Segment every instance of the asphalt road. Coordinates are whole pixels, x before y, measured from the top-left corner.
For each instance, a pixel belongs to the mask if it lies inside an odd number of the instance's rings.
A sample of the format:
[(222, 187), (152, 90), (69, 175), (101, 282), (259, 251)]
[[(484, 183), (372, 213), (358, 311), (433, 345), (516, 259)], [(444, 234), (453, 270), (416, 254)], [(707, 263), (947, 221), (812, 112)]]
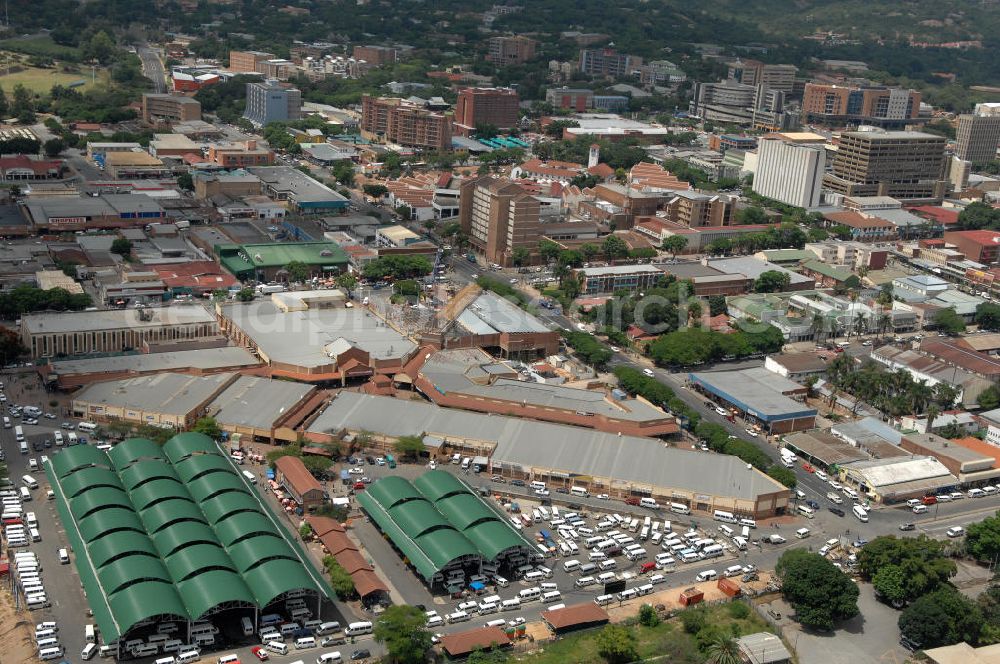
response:
[(158, 52), (146, 45), (137, 45), (136, 50), (142, 64), (142, 71), (144, 76), (152, 81), (154, 86), (154, 92), (158, 93), (162, 93), (166, 92), (166, 73)]

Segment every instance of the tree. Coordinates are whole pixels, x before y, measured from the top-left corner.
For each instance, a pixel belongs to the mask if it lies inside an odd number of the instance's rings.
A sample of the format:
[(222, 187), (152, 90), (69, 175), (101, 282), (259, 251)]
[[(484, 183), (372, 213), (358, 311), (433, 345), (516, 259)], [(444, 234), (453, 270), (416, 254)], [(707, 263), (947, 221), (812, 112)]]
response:
[(681, 621), (685, 632), (689, 634), (696, 634), (702, 630), (707, 623), (707, 619), (705, 610), (701, 608), (688, 608), (680, 613)]
[(388, 193), (388, 189), (386, 186), (379, 184), (365, 184), (363, 187), (363, 192), (369, 196), (376, 199), (380, 199)]
[(967, 551), (971, 556), (980, 561), (987, 562), (995, 561), (1000, 555), (1000, 511), (993, 516), (987, 517), (979, 522), (971, 524), (966, 528), (965, 542)]
[(958, 230), (971, 230), (994, 229), (1000, 224), (1000, 212), (985, 203), (977, 201), (969, 204), (959, 213), (958, 222)]
[(192, 175), (189, 173), (183, 173), (177, 177), (178, 186), (182, 189), (186, 191), (194, 191), (194, 184)]
[(530, 253), (525, 247), (517, 247), (512, 251), (511, 256), (512, 264), (516, 267), (520, 267), (527, 263), (530, 257)]
[[(34, 111), (34, 103), (31, 92), (22, 84), (18, 83), (13, 87), (13, 103), (11, 104), (10, 113), (18, 118), (19, 121), (25, 124), (29, 124), (35, 122)], [(36, 148), (33, 152), (38, 152)]]
[(974, 321), (980, 328), (993, 331), (1000, 330), (1000, 305), (989, 303), (983, 303), (978, 306), (975, 314)]
[(723, 634), (715, 634), (706, 649), (709, 664), (740, 664), (743, 660), (736, 640), (730, 636)]
[(198, 419), (195, 423), (191, 430), (195, 432), (203, 434), (214, 440), (221, 439), (222, 431), (215, 418), (206, 416)]
[(596, 636), (595, 642), (598, 654), (610, 664), (625, 664), (638, 658), (637, 640), (633, 631), (621, 625), (608, 624)]
[(661, 249), (667, 251), (671, 254), (671, 258), (675, 258), (677, 253), (683, 250), (687, 245), (688, 241), (686, 237), (678, 235), (671, 235), (664, 239), (661, 245)]
[(42, 145), (46, 156), (52, 158), (56, 157), (66, 149), (66, 142), (61, 138), (53, 138), (48, 140)]
[(332, 555), (324, 557), (323, 562), (325, 568), (330, 576), (331, 586), (340, 600), (344, 600), (352, 598), (356, 595), (356, 590), (353, 578), (336, 560)]
[(433, 267), (427, 257), (416, 255), (388, 255), (376, 259), (365, 264), (362, 273), (366, 279), (377, 280), (389, 277), (396, 279), (405, 279), (418, 277), (426, 275), (432, 271)]
[(355, 288), (358, 282), (357, 276), (356, 278), (352, 273), (345, 272), (337, 276), (336, 281), (337, 285), (349, 292)]
[(291, 282), (305, 282), (309, 277), (310, 273), (310, 269), (308, 265), (301, 261), (294, 260), (283, 266), (288, 276), (288, 280)]
[(794, 608), (799, 622), (806, 627), (822, 630), (832, 630), (836, 621), (853, 617), (859, 613), (857, 602), (859, 591), (854, 582), (826, 558), (802, 549), (791, 549), (782, 555), (775, 568), (776, 575), (782, 580), (782, 595)]
[(768, 220), (767, 215), (763, 208), (756, 206), (741, 209), (737, 214), (737, 219), (740, 224), (747, 225), (758, 225), (767, 223)]
[(245, 287), (238, 291), (237, 295), (237, 299), (242, 302), (248, 302), (253, 300), (255, 296), (254, 290), (248, 287)]
[(1000, 406), (1000, 389), (995, 385), (991, 385), (981, 392), (977, 400), (981, 409), (986, 410), (991, 410)]
[(953, 308), (949, 307), (938, 311), (934, 318), (934, 322), (937, 327), (948, 334), (958, 334), (965, 331), (965, 323), (961, 316), (959, 316)]
[(559, 255), (562, 249), (558, 244), (551, 240), (544, 239), (539, 242), (539, 251), (544, 260), (548, 262), (556, 259)]
[(313, 529), (309, 523), (303, 523), (299, 529), (299, 534), (301, 539), (306, 540), (313, 534)]
[(902, 568), (896, 565), (888, 565), (876, 571), (871, 580), (877, 597), (880, 597), (893, 606), (900, 607), (904, 605), (908, 598), (906, 578)]
[(103, 30), (93, 35), (90, 39), (81, 44), (81, 55), (84, 60), (96, 60), (102, 65), (109, 65), (116, 55), (117, 49), (114, 42), (108, 34)]
[(586, 262), (589, 262), (599, 253), (600, 249), (595, 245), (591, 243), (585, 243), (580, 247), (580, 251), (582, 254)]
[(708, 297), (709, 311), (712, 317), (728, 313), (728, 310), (725, 296), (719, 295), (713, 295)]
[(950, 645), (964, 641), (974, 645), (978, 641), (983, 625), (983, 616), (978, 606), (951, 586), (944, 586), (938, 590), (917, 599), (900, 614), (898, 625), (902, 634), (916, 644), (922, 649), (926, 649)]
[(610, 235), (602, 242), (602, 251), (607, 261), (610, 262), (628, 255), (628, 247), (624, 240), (615, 235)]
[(118, 254), (122, 256), (126, 256), (130, 254), (132, 250), (132, 245), (131, 241), (125, 238), (116, 238), (112, 243), (110, 250), (114, 253)]
[(432, 644), (431, 634), (426, 628), (426, 617), (422, 609), (406, 605), (394, 605), (385, 610), (377, 620), (374, 629), (374, 639), (385, 646), (388, 653), (389, 661), (398, 664), (423, 664), (427, 653)]
[(393, 447), (396, 452), (405, 457), (416, 459), (425, 451), (426, 447), (421, 436), (417, 435), (402, 436), (396, 440)]
[(783, 272), (775, 270), (769, 270), (760, 274), (754, 283), (754, 292), (761, 293), (770, 293), (781, 292), (786, 291), (790, 283), (790, 276), (787, 272)]
[(652, 606), (648, 604), (643, 604), (640, 608), (638, 616), (639, 623), (647, 627), (655, 627), (661, 622), (658, 614)]
[[(0, 364), (5, 365), (26, 353), (28, 351), (21, 343), (19, 335), (12, 329), (5, 327), (0, 327)], [(1, 473), (0, 477), (4, 477)]]
[(797, 479), (795, 473), (791, 470), (780, 465), (772, 465), (767, 472), (768, 475), (790, 489), (794, 489), (797, 484)]

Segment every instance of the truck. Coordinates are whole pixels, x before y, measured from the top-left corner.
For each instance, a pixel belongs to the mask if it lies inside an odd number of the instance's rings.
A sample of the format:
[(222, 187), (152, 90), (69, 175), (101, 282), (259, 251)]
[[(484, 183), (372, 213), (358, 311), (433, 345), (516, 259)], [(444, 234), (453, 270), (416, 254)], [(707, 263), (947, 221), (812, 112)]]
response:
[(257, 286), (256, 291), (259, 294), (270, 294), (274, 293), (283, 292), (286, 290), (285, 286), (280, 284), (261, 284)]
[(392, 469), (396, 468), (396, 461), (392, 454), (385, 454), (385, 458), (388, 468)]

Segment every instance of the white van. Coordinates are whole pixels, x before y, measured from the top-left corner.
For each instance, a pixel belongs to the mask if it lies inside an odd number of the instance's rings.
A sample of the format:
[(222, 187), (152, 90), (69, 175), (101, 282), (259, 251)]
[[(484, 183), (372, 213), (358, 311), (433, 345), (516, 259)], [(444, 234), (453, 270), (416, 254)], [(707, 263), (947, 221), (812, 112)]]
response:
[(363, 621), (361, 622), (354, 622), (349, 624), (345, 631), (345, 636), (355, 636), (372, 633), (373, 627), (372, 622)]
[(8, 429), (11, 428), (11, 421), (9, 417), (5, 416), (3, 418), (3, 427)]
[(571, 495), (579, 497), (589, 497), (589, 492), (583, 487), (576, 486), (572, 486), (570, 490)]
[(55, 431), (53, 435), (54, 436), (55, 444), (60, 447), (63, 446), (64, 442), (63, 436), (60, 431)]
[(912, 512), (915, 514), (923, 514), (928, 512), (928, 506), (921, 504), (919, 504), (912, 507)]
[(797, 508), (798, 514), (806, 518), (813, 519), (815, 516), (814, 510), (806, 505), (799, 504)]
[(731, 577), (740, 576), (743, 572), (743, 567), (740, 565), (734, 565), (727, 568), (723, 574), (727, 577)]
[(95, 423), (89, 422), (82, 422), (78, 424), (77, 429), (88, 433), (92, 433), (96, 431), (98, 427)]
[(217, 664), (238, 664), (240, 660), (237, 654), (228, 654), (217, 657)]
[(640, 499), (640, 506), (643, 507), (653, 509), (658, 509), (659, 507), (658, 503), (654, 499), (645, 497)]
[(38, 489), (38, 484), (37, 480), (33, 477), (29, 475), (24, 475), (21, 479), (23, 485), (30, 489)]
[(732, 513), (721, 510), (715, 510), (713, 513), (713, 519), (719, 521), (730, 523), (737, 523), (737, 518)]
[(606, 606), (612, 603), (615, 599), (614, 595), (610, 594), (603, 594), (598, 596), (594, 600), (595, 604), (599, 606)]
[(795, 533), (795, 537), (799, 539), (804, 539), (810, 536), (811, 532), (808, 528), (799, 528)]
[[(201, 656), (199, 650), (188, 650), (178, 654), (176, 657), (176, 664), (186, 664), (200, 660)], [(287, 654), (287, 647), (282, 643), (281, 645)]]
[(501, 611), (509, 611), (516, 610), (520, 608), (521, 604), (520, 600), (516, 598), (511, 598), (513, 599), (503, 600), (501, 604)]
[(854, 505), (853, 509), (853, 513), (858, 520), (863, 523), (867, 523), (869, 519), (867, 511), (860, 505)]
[(532, 481), (529, 486), (534, 490), (544, 490), (546, 487), (546, 483), (539, 481)]
[(717, 531), (726, 537), (731, 539), (734, 535), (733, 529), (725, 525), (720, 525)]
[(540, 598), (542, 593), (540, 587), (532, 587), (521, 590), (518, 594), (518, 598), (522, 603), (536, 600)]
[(714, 580), (718, 578), (718, 573), (714, 570), (705, 570), (696, 575), (696, 582), (702, 582)]
[(310, 636), (303, 636), (305, 637), (300, 637), (295, 640), (294, 645), (296, 649), (308, 649), (316, 647), (317, 644), (315, 638)]
[(328, 634), (331, 634), (340, 630), (340, 624), (336, 621), (330, 621), (328, 622), (324, 622), (317, 627), (315, 634), (319, 636), (324, 636)]
[(316, 663), (319, 664), (336, 664), (342, 661), (342, 657), (340, 651), (335, 651), (322, 654), (317, 658)]
[(572, 560), (564, 561), (563, 565), (564, 571), (568, 573), (576, 571), (580, 568), (581, 564), (579, 560)]
[(98, 652), (99, 648), (96, 644), (92, 643), (87, 643), (84, 647), (81, 652), (81, 658), (84, 660), (89, 660), (93, 658)]
[(64, 652), (62, 647), (58, 645), (54, 647), (48, 647), (39, 651), (39, 658), (43, 661), (53, 660), (62, 658)]
[(257, 484), (257, 478), (252, 472), (248, 470), (243, 470), (242, 474), (246, 481), (253, 485)]
[(285, 656), (288, 652), (288, 646), (280, 641), (271, 641), (266, 644), (267, 650), (275, 654)]

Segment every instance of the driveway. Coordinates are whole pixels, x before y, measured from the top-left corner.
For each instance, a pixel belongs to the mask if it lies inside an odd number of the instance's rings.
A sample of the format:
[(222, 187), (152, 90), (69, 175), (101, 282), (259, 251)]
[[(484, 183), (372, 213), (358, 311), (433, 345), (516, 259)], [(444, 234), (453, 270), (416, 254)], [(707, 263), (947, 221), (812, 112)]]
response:
[(910, 653), (899, 645), (900, 634), (897, 625), (899, 612), (875, 600), (871, 584), (859, 583), (859, 615), (828, 633), (803, 630), (800, 625), (789, 618), (794, 612), (788, 604), (779, 599), (769, 605), (781, 613), (782, 618), (779, 622), (787, 643), (791, 644), (797, 654), (799, 664), (858, 664), (905, 661)]

